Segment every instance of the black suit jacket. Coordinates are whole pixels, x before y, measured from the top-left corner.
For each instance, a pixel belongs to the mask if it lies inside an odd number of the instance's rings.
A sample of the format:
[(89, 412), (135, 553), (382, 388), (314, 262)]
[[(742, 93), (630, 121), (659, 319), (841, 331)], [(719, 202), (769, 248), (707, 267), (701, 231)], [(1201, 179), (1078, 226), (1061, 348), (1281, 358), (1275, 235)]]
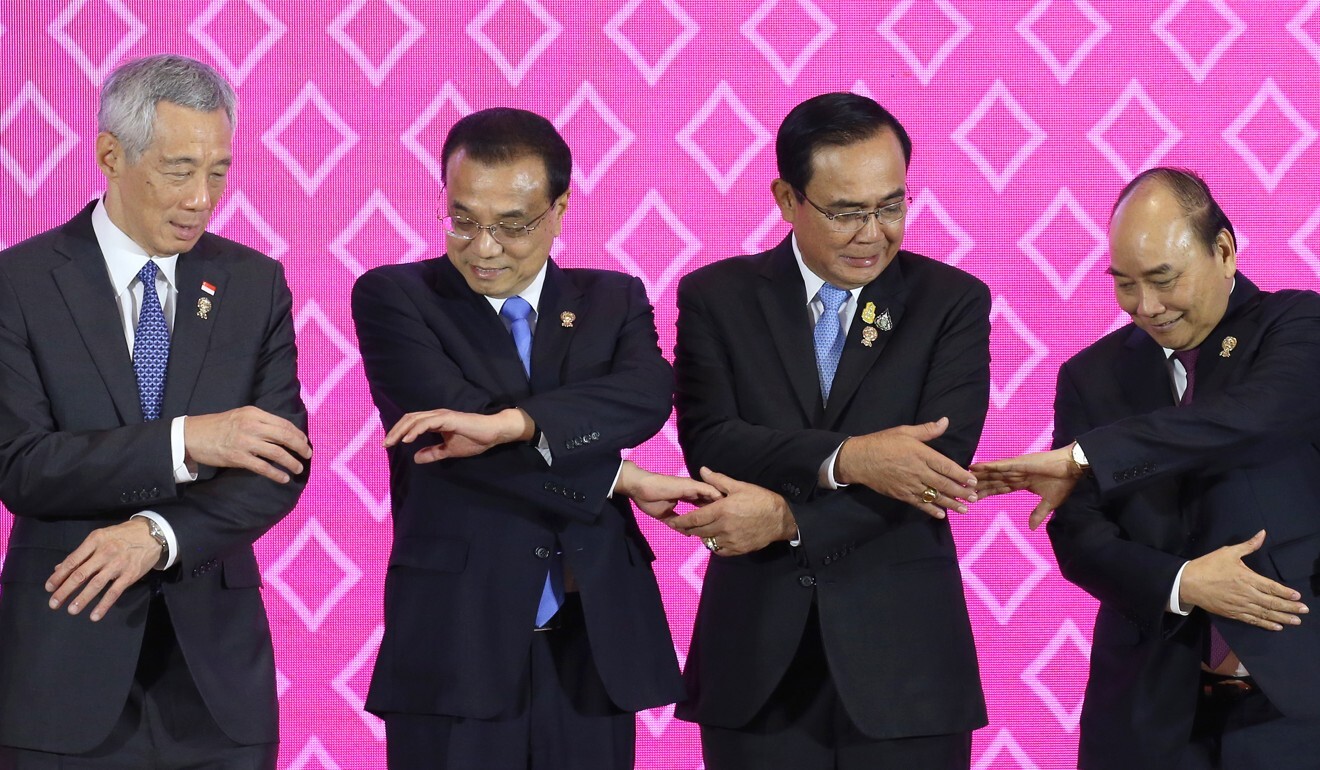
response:
[[(788, 239), (766, 253), (720, 261), (685, 276), (678, 290), (678, 332), (675, 358), (679, 436), (690, 470), (708, 467), (780, 493), (788, 500), (801, 530), (801, 547), (779, 542), (751, 555), (710, 559), (685, 674), (690, 698), (676, 712), (685, 719), (722, 727), (741, 727), (764, 705), (792, 659), (814, 600), (818, 608), (822, 637), (839, 695), (856, 725), (876, 739), (970, 730), (986, 724), (986, 713), (955, 548), (949, 524), (856, 484), (834, 492), (818, 487), (819, 467), (848, 436), (950, 417), (950, 429), (931, 445), (958, 463), (969, 463), (983, 427), (989, 393), (989, 293), (983, 283), (960, 271), (909, 252), (900, 252), (879, 278), (863, 288), (826, 409), (822, 407), (805, 289)], [(889, 314), (893, 330), (879, 332), (873, 346), (863, 346), (861, 313), (868, 303)]]
[(609, 271), (549, 267), (539, 303), (529, 383), (510, 334), (486, 298), (471, 291), (447, 257), (368, 271), (353, 288), (353, 313), (372, 395), (387, 429), (407, 412), (444, 408), (489, 414), (514, 405), (528, 412), (547, 439), (554, 462), (549, 466), (531, 443), (502, 445), (479, 456), (418, 465), (411, 459), (424, 440), (389, 450), (394, 536), (385, 586), (385, 630), (366, 706), (373, 713), (422, 713), (487, 718), (514, 710), (519, 700), (550, 550), (558, 544), (579, 586), (593, 657), (610, 698), (622, 709), (635, 711), (674, 701), (682, 694), (677, 664), (651, 563), (655, 557), (638, 528), (627, 498), (608, 499), (623, 449), (644, 442), (662, 427), (670, 412), (672, 372), (659, 351), (652, 310), (639, 280)]
[[(1256, 572), (1301, 591), (1303, 603), (1315, 608), (1320, 557), (1320, 400), (1314, 395), (1320, 367), (1320, 298), (1310, 292), (1262, 293), (1240, 273), (1225, 316), (1202, 345), (1196, 371), (1194, 404), (1178, 408), (1163, 351), (1146, 333), (1130, 324), (1090, 346), (1062, 365), (1057, 385), (1055, 445), (1062, 446), (1078, 438), (1094, 471), (1056, 513), (1047, 528), (1063, 575), (1099, 600), (1089, 678), (1081, 720), (1081, 766), (1089, 768), (1173, 768), (1189, 739), (1208, 624), (1214, 623), (1271, 700), (1286, 716), (1320, 716), (1320, 624), (1305, 615), (1301, 626), (1272, 632), (1195, 610), (1187, 617), (1165, 612), (1175, 575), (1185, 561), (1267, 530), (1265, 547), (1243, 561)], [(1221, 355), (1230, 336), (1235, 342), (1227, 356)]]
[[(231, 241), (207, 233), (177, 264), (179, 292), (161, 419), (143, 423), (134, 372), (105, 262), (93, 233), (90, 205), (67, 224), (0, 253), (0, 501), (16, 516), (0, 582), (0, 744), (60, 753), (86, 752), (104, 739), (123, 709), (136, 664), (152, 585), (160, 585), (191, 674), (220, 727), (239, 744), (274, 742), (278, 728), (272, 648), (252, 543), (293, 508), (305, 484), (305, 474), (282, 486), (245, 471), (202, 468), (197, 482), (176, 486), (170, 452), (170, 420), (177, 415), (213, 413), (251, 404), (307, 426), (297, 378), (290, 294), (280, 264)], [(171, 523), (179, 543), (178, 563), (133, 585), (100, 622), (49, 609), (43, 584), (53, 569), (95, 529), (121, 522), (144, 508), (157, 511)], [(194, 312), (203, 280), (217, 287), (207, 320)]]

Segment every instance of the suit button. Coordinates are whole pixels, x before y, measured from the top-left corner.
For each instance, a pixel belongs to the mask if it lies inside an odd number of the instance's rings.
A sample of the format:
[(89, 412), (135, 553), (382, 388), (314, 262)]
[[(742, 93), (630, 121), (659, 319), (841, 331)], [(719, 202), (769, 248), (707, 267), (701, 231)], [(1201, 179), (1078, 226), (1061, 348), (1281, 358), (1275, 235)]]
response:
[(547, 559), (551, 556), (551, 552), (549, 548), (543, 546), (539, 546), (534, 551), (535, 556), (540, 559)]
[(158, 488), (153, 487), (150, 491), (150, 496), (155, 497), (159, 495), (159, 493)]
[(128, 502), (128, 494), (125, 492), (121, 492), (120, 497), (120, 501), (125, 503)]
[(835, 557), (829, 556), (825, 556), (823, 559), (823, 564), (827, 565), (831, 564)]
[(804, 587), (812, 587), (816, 585), (816, 577), (809, 575), (803, 575), (798, 578), (799, 584)]
[(590, 436), (591, 440), (599, 440), (600, 436), (600, 432), (593, 432)]

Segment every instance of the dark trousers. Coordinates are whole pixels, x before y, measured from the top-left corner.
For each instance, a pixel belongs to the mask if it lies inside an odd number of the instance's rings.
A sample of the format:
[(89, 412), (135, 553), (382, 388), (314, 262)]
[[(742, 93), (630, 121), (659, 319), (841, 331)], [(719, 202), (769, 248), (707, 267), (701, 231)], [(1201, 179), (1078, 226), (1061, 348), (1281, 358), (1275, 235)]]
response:
[(733, 729), (701, 725), (703, 758), (707, 770), (940, 770), (970, 767), (971, 732), (884, 740), (876, 740), (862, 733), (853, 723), (840, 700), (827, 666), (814, 605), (794, 659), (765, 706), (745, 727)]
[(385, 714), (389, 770), (629, 770), (634, 767), (635, 741), (635, 714), (619, 710), (608, 697), (592, 659), (580, 602), (576, 594), (570, 593), (555, 619), (555, 629), (533, 632), (522, 702), (510, 712), (489, 720), (425, 714)]
[[(151, 602), (139, 661), (124, 710), (107, 739), (91, 751), (76, 755), (55, 754), (0, 746), (0, 770), (275, 770), (279, 744), (246, 746), (235, 743), (218, 728), (195, 685), (177, 642), (164, 600), (158, 597)], [(69, 693), (70, 698), (79, 698), (79, 693)]]
[(1248, 679), (1249, 686), (1242, 687), (1212, 675), (1203, 675), (1202, 689), (1195, 718), (1191, 743), (1179, 770), (1276, 770), (1283, 767), (1292, 770), (1320, 770), (1320, 720), (1285, 717), (1270, 701), (1267, 696)]

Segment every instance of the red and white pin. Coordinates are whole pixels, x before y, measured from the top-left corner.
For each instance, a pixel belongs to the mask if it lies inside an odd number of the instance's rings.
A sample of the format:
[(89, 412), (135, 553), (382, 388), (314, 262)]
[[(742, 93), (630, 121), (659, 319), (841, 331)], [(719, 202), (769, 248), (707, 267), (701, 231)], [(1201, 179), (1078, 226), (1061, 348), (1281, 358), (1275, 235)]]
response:
[(217, 287), (213, 284), (207, 281), (203, 281), (201, 285), (201, 290), (207, 294), (213, 296), (216, 294)]

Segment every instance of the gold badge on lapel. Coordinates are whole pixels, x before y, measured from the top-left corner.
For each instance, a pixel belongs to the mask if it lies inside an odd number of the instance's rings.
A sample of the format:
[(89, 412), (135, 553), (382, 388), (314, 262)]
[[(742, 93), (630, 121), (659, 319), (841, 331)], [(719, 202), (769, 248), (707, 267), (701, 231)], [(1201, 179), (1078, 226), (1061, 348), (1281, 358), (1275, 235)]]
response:
[(887, 308), (881, 314), (876, 321), (876, 326), (882, 331), (891, 331), (893, 327), (893, 323)]
[(1224, 358), (1228, 358), (1237, 345), (1237, 339), (1231, 335), (1224, 338), (1221, 344), (1220, 356)]
[(197, 315), (200, 319), (205, 320), (209, 319), (209, 314), (213, 306), (211, 299), (207, 297), (202, 297), (197, 300)]
[(576, 317), (574, 313), (569, 311), (565, 311), (560, 314), (561, 326), (565, 328), (574, 328), (574, 324)]
[(868, 302), (862, 311), (861, 318), (865, 324), (873, 324), (876, 319), (876, 308), (874, 302)]
[(872, 347), (873, 343), (878, 337), (878, 332), (874, 326), (867, 326), (863, 327), (861, 335), (862, 344), (867, 347)]

